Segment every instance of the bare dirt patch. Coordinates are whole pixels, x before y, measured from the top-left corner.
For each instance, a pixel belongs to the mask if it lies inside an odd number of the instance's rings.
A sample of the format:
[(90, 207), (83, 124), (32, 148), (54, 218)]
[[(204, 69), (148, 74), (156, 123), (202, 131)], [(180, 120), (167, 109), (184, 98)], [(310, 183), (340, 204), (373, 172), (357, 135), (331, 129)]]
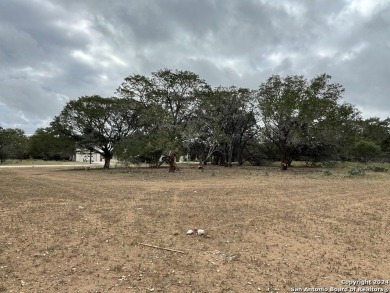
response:
[[(20, 169), (0, 171), (0, 292), (270, 292), (290, 292), (292, 287), (346, 287), (341, 280), (357, 280), (390, 279), (389, 242), (390, 218), (389, 214), (390, 174), (369, 175), (357, 178), (348, 178), (344, 176), (326, 176), (317, 170), (294, 169), (284, 172), (270, 168), (221, 168), (207, 167), (204, 173), (195, 168), (183, 167), (179, 173), (168, 173), (166, 169), (98, 170)], [(186, 235), (187, 230), (195, 227), (206, 229), (206, 236)], [(185, 254), (143, 246), (139, 243), (180, 250)]]

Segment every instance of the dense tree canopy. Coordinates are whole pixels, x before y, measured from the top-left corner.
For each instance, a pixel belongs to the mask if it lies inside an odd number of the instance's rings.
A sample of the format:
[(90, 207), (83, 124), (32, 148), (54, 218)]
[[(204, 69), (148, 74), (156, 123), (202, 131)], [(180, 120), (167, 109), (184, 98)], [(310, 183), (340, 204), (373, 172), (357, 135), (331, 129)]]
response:
[(207, 92), (208, 92), (210, 87), (197, 74), (187, 71), (173, 71), (169, 69), (165, 69), (153, 72), (151, 78), (139, 75), (134, 75), (126, 77), (123, 83), (118, 87), (117, 92), (120, 97), (125, 98), (130, 98), (140, 102), (144, 106), (143, 117), (143, 121), (151, 128), (160, 132), (165, 132), (170, 136), (172, 141), (180, 143), (182, 134), (188, 122), (194, 114), (199, 98)]
[(247, 161), (258, 164), (261, 160), (278, 158), (286, 169), (295, 159), (313, 163), (325, 160), (352, 159), (364, 161), (372, 159), (388, 159), (390, 152), (390, 118), (383, 120), (375, 117), (363, 120), (354, 106), (343, 102), (344, 90), (342, 85), (331, 82), (331, 77), (325, 73), (308, 80), (302, 76), (294, 75), (283, 77), (274, 74), (254, 90), (232, 86), (212, 88), (194, 72), (163, 69), (146, 76), (135, 74), (126, 77), (116, 91), (118, 97), (84, 96), (67, 103), (59, 115), (55, 117), (49, 128), (39, 129), (28, 139), (20, 129), (0, 129), (0, 159), (17, 158), (67, 159), (73, 156), (76, 148), (98, 152), (105, 158), (105, 168), (109, 168), (110, 162), (114, 154), (118, 159), (131, 163), (145, 162), (157, 166), (160, 156), (171, 151), (194, 160), (199, 160), (202, 165), (208, 162), (230, 166), (234, 162), (241, 164)]
[(23, 130), (16, 128), (15, 129), (11, 128), (4, 129), (0, 127), (0, 162), (4, 162), (5, 160), (10, 158), (15, 159), (22, 160), (28, 158), (28, 139), (25, 134)]
[(366, 141), (370, 141), (378, 146), (383, 154), (390, 155), (390, 117), (382, 121), (377, 117), (373, 117), (368, 119), (360, 121), (360, 127), (358, 133), (358, 137)]
[(56, 132), (52, 127), (48, 127), (46, 128), (38, 128), (35, 132), (29, 139), (29, 150), (30, 154), (34, 159), (53, 160), (70, 160), (74, 157), (76, 150), (75, 141), (71, 137), (67, 136), (60, 132)]
[(339, 104), (345, 88), (336, 83), (330, 83), (331, 76), (325, 74), (316, 77), (309, 82), (302, 76), (289, 76), (282, 78), (277, 75), (271, 77), (260, 86), (258, 93), (261, 126), (264, 139), (272, 143), (278, 148), (284, 169), (291, 164), (292, 160), (302, 155), (309, 157), (314, 160), (318, 160), (322, 156), (336, 155), (336, 151), (346, 138), (347, 131), (358, 116), (357, 111), (349, 104)]
[(98, 96), (85, 96), (75, 100), (71, 101), (65, 106), (60, 115), (55, 118), (52, 124), (53, 128), (75, 139), (80, 147), (95, 151), (101, 154), (105, 160), (104, 168), (109, 168), (115, 145), (128, 136), (135, 132), (140, 130), (138, 120), (138, 110), (139, 106), (134, 100), (113, 98), (105, 98)]
[(242, 152), (249, 140), (255, 136), (255, 127), (256, 123), (253, 106), (251, 102), (253, 99), (253, 92), (248, 89), (232, 87), (227, 88), (223, 87), (218, 87), (200, 99), (198, 108), (196, 109), (194, 117), (190, 121), (189, 126), (185, 134), (185, 141), (187, 148), (191, 149), (202, 162), (213, 156), (215, 157), (217, 162), (221, 164), (231, 165), (234, 153), (239, 164), (242, 164), (243, 160)]
[(354, 159), (363, 162), (367, 162), (373, 158), (380, 156), (381, 152), (380, 146), (371, 141), (365, 140), (360, 140), (356, 142), (349, 148), (350, 152)]

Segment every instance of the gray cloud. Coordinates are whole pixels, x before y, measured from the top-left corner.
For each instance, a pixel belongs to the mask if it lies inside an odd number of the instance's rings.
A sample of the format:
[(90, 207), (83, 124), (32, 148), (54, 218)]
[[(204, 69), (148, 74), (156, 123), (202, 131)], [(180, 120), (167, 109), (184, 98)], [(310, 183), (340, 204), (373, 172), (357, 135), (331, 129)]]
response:
[(386, 119), (390, 112), (389, 86), (387, 81), (390, 43), (387, 32), (390, 20), (390, 0), (367, 1), (363, 0), (330, 1), (290, 0), (248, 0), (244, 1), (224, 0), (188, 0), (184, 1), (126, 0), (107, 1), (99, 0), (1, 0), (0, 6), (0, 121), (1, 125), (19, 126), (32, 134), (37, 125), (46, 125), (62, 108), (68, 100), (84, 95), (98, 94), (111, 97), (125, 76), (135, 73), (148, 75), (153, 71), (163, 68), (190, 70), (198, 74), (212, 85), (232, 85), (256, 88), (272, 74), (303, 74), (309, 79), (321, 73), (327, 73), (333, 76), (333, 81), (342, 84), (346, 89), (345, 100), (357, 106), (365, 116), (379, 116)]

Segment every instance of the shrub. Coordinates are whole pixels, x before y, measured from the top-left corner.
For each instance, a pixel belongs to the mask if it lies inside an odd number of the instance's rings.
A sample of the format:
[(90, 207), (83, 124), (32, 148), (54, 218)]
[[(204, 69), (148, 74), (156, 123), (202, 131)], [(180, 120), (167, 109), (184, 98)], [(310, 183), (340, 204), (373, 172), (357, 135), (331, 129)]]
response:
[(364, 140), (360, 140), (353, 145), (350, 150), (350, 154), (356, 159), (361, 162), (368, 162), (369, 160), (378, 156), (381, 154), (381, 150), (379, 145), (378, 145), (373, 142)]
[(366, 170), (369, 170), (375, 172), (387, 172), (388, 170), (387, 168), (375, 166), (370, 166), (366, 168), (368, 169)]
[(339, 162), (335, 161), (326, 161), (322, 163), (323, 167), (328, 168), (335, 168), (339, 166)]
[(332, 172), (328, 170), (326, 170), (322, 173), (327, 176), (331, 176), (332, 174)]
[(355, 167), (357, 168), (353, 168), (348, 171), (349, 175), (352, 176), (364, 176), (366, 171), (366, 169), (361, 167)]

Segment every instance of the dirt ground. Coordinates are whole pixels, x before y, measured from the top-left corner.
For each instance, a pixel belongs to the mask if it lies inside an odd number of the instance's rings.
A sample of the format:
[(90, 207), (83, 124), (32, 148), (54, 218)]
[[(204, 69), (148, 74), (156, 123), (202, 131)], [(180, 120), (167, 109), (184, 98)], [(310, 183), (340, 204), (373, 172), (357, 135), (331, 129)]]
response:
[[(183, 167), (178, 173), (168, 173), (167, 169), (89, 170), (40, 168), (0, 169), (0, 292), (293, 292), (309, 288), (310, 292), (357, 292), (361, 289), (378, 288), (385, 290), (390, 276), (390, 217), (389, 213), (390, 173), (370, 173), (365, 176), (350, 178), (345, 172), (326, 174), (320, 169), (295, 168), (284, 172), (268, 167), (209, 167), (203, 172), (194, 167)], [(205, 235), (186, 235), (187, 229), (204, 228)], [(357, 285), (347, 284), (351, 281), (360, 281)], [(151, 245), (176, 251), (142, 245)], [(363, 285), (364, 280), (372, 282)]]

